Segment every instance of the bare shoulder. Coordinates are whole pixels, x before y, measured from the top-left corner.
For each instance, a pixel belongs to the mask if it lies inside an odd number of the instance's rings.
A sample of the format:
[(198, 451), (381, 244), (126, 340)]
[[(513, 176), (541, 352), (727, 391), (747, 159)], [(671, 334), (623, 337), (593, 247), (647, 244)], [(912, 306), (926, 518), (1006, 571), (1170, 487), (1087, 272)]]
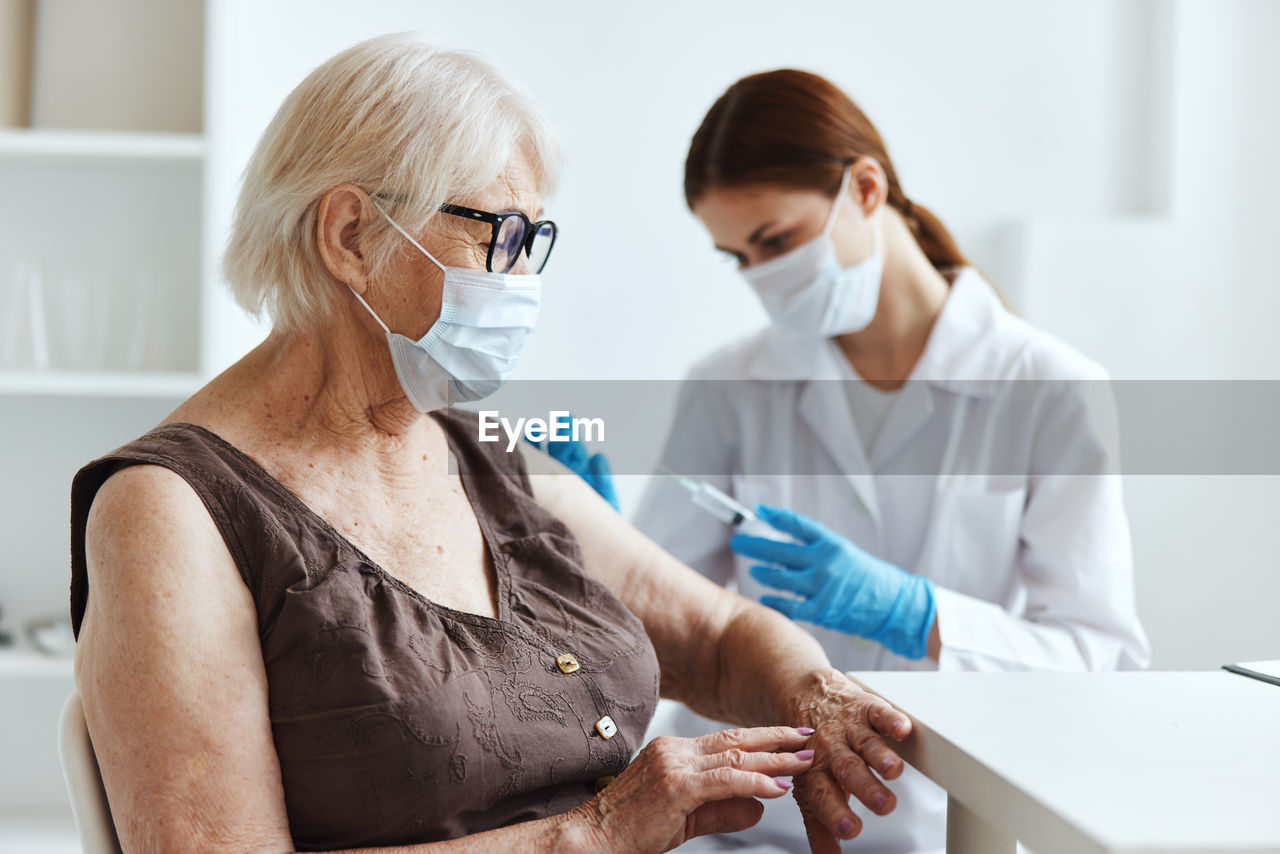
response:
[(106, 480), (95, 496), (89, 519), (91, 525), (109, 520), (118, 525), (123, 522), (146, 523), (155, 512), (164, 517), (202, 509), (202, 504), (192, 488), (178, 473), (159, 465), (134, 465), (121, 469)]
[(86, 530), (86, 557), (91, 586), (126, 584), (133, 580), (162, 585), (174, 575), (160, 570), (174, 567), (177, 560), (185, 569), (183, 581), (188, 585), (206, 575), (213, 582), (221, 569), (230, 564), (232, 580), (239, 582), (238, 574), (213, 520), (195, 490), (177, 473), (157, 465), (140, 465), (124, 468), (107, 479), (95, 496), (88, 515)]

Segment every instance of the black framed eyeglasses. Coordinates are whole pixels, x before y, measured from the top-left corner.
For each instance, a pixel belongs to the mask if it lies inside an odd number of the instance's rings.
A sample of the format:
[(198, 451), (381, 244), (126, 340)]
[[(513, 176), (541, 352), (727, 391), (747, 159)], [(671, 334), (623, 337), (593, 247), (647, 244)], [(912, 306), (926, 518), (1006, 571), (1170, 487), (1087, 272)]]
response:
[(547, 220), (533, 222), (521, 212), (492, 213), (458, 205), (446, 204), (440, 206), (439, 212), (490, 224), (492, 231), (486, 262), (488, 272), (507, 273), (517, 264), (519, 252), (523, 250), (534, 273), (540, 273), (545, 266), (556, 239), (558, 228), (554, 222)]

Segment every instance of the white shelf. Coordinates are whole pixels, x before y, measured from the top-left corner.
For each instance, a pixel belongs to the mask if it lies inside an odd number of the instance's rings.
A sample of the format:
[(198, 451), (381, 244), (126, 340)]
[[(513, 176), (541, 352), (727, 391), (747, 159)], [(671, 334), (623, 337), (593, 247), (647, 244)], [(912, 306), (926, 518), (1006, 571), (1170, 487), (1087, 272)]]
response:
[(90, 397), (163, 398), (186, 399), (203, 385), (203, 378), (195, 372), (77, 372), (50, 370), (0, 370), (0, 395), (24, 395), (70, 397)]
[(0, 161), (15, 160), (149, 161), (153, 162), (198, 163), (205, 154), (205, 140), (202, 134), (106, 132), (92, 131), (17, 129), (0, 131)]
[(59, 678), (74, 677), (74, 660), (70, 657), (55, 657), (24, 647), (0, 648), (0, 678), (19, 677), (54, 677)]

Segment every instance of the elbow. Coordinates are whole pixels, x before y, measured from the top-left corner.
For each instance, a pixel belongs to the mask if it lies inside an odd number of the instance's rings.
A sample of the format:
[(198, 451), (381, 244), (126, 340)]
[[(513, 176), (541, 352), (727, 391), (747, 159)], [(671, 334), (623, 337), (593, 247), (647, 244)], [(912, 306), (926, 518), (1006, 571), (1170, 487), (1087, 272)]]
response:
[(1076, 625), (1066, 628), (1075, 645), (1080, 669), (1084, 672), (1129, 671), (1146, 669), (1150, 664), (1150, 652), (1149, 643), (1140, 625), (1135, 621), (1132, 627), (1103, 627)]

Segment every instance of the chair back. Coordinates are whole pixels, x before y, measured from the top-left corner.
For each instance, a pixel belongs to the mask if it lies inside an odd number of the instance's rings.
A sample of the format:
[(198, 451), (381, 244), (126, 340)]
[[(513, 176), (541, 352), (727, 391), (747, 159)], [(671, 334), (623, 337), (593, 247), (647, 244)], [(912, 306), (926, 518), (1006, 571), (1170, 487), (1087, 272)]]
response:
[(87, 728), (78, 692), (73, 691), (63, 708), (59, 724), (59, 755), (74, 817), (85, 854), (122, 854), (97, 761)]

